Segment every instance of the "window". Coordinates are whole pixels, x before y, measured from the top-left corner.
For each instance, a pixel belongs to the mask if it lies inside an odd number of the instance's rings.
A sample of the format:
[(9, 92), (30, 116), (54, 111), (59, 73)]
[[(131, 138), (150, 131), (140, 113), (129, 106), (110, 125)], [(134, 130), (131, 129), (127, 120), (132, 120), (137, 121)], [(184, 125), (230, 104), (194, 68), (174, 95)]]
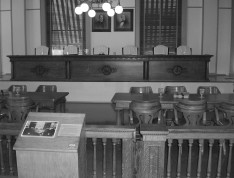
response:
[(157, 45), (165, 45), (170, 49), (174, 49), (181, 44), (181, 18), (182, 4), (181, 0), (145, 0), (141, 2), (140, 7), (141, 13), (140, 17), (141, 22), (140, 37), (140, 42), (141, 54), (152, 54), (152, 48)]
[(47, 4), (47, 25), (48, 29), (47, 34), (47, 40), (48, 46), (49, 46), (51, 50), (53, 47), (57, 47), (62, 48), (65, 46), (70, 45), (77, 45), (77, 47), (82, 48), (86, 46), (85, 37), (85, 16), (83, 15), (79, 15), (79, 16), (75, 14), (74, 10), (77, 5), (79, 1), (80, 0), (51, 0), (46, 2)]

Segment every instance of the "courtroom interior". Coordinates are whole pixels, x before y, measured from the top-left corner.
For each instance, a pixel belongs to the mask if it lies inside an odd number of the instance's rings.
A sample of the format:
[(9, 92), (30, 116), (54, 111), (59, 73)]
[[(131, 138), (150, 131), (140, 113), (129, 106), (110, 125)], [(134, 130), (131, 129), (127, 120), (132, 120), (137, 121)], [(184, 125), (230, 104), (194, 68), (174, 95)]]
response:
[[(46, 177), (94, 177), (144, 178), (151, 177), (234, 177), (234, 152), (234, 130), (234, 4), (232, 0), (0, 0), (0, 152), (0, 176), (17, 178)], [(103, 5), (110, 3), (109, 9), (104, 9)], [(84, 10), (84, 3), (88, 9)]]

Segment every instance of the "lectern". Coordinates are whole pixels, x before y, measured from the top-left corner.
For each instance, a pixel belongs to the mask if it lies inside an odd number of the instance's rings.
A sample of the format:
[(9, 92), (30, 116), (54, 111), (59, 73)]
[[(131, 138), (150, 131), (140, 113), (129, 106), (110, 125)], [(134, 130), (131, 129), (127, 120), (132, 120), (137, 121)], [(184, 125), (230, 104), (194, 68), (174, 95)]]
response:
[(16, 150), (18, 174), (19, 178), (82, 178), (86, 178), (86, 141), (84, 129), (85, 121), (85, 114), (59, 113), (30, 112), (16, 141), (14, 148)]

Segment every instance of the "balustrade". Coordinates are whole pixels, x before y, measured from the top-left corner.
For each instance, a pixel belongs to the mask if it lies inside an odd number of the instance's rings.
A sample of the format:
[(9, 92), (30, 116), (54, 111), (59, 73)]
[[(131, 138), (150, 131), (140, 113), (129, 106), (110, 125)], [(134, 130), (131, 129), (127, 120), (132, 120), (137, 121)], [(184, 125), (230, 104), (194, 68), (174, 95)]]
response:
[[(99, 177), (115, 177), (128, 178), (132, 177), (141, 178), (150, 177), (163, 178), (186, 177), (229, 178), (234, 177), (234, 170), (231, 169), (234, 164), (233, 152), (234, 136), (234, 128), (231, 126), (216, 126), (168, 127), (161, 125), (155, 125), (143, 124), (141, 127), (142, 140), (136, 140), (136, 129), (130, 126), (100, 125), (90, 125), (86, 126), (87, 150), (87, 169), (88, 177), (98, 178)], [(12, 177), (17, 177), (17, 170), (15, 157), (15, 153), (12, 149), (15, 140), (23, 124), (19, 123), (0, 123), (0, 152), (1, 176)]]

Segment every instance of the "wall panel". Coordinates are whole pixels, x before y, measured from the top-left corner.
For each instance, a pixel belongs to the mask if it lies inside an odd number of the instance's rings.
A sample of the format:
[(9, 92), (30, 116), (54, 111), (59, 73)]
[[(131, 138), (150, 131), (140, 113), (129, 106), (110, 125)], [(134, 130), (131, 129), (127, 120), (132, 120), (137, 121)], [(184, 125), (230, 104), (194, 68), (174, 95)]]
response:
[(11, 12), (9, 11), (2, 11), (0, 15), (1, 19), (0, 21), (1, 23), (0, 29), (1, 43), (1, 54), (0, 58), (2, 61), (2, 74), (10, 73), (11, 71), (11, 65), (8, 57), (7, 56), (7, 55), (12, 54), (12, 48), (11, 23)]
[(192, 54), (201, 54), (202, 40), (202, 8), (188, 8), (187, 13), (187, 45), (192, 48)]
[(10, 10), (11, 8), (11, 0), (0, 0), (0, 10)]
[(231, 13), (232, 15), (231, 9), (220, 9), (219, 12), (219, 18), (218, 37), (218, 43), (217, 56), (219, 60), (218, 59), (217, 68), (217, 73), (220, 74), (229, 74), (230, 67), (229, 66), (230, 62), (230, 58), (231, 52), (230, 54), (231, 38)]
[(27, 54), (30, 55), (35, 53), (34, 48), (41, 45), (41, 32), (40, 15), (40, 10), (26, 10), (26, 32), (27, 50)]
[(209, 72), (212, 73), (216, 73), (216, 68), (217, 58), (216, 54), (217, 46), (217, 23), (218, 11), (217, 13), (218, 5), (218, 1), (216, 0), (205, 0), (204, 3), (204, 14), (203, 21), (204, 19), (203, 28), (203, 54), (212, 54), (213, 56), (211, 59), (209, 66)]
[(24, 0), (12, 0), (12, 30), (13, 50), (13, 54), (16, 55), (24, 55), (25, 53), (25, 15), (25, 5)]

